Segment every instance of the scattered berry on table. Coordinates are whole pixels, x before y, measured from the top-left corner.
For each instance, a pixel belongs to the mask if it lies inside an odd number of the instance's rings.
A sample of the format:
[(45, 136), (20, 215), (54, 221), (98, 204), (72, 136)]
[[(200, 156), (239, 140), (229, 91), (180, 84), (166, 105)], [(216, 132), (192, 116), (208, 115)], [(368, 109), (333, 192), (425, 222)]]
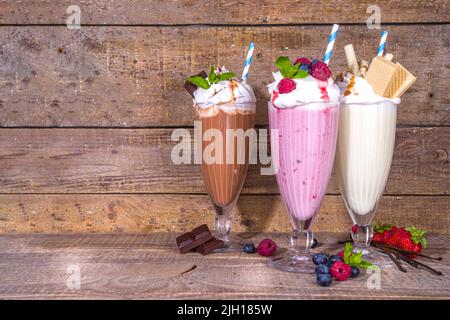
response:
[(246, 254), (247, 253), (251, 254), (256, 252), (256, 248), (253, 243), (248, 243), (243, 246), (243, 250)]
[(328, 256), (322, 253), (316, 253), (318, 254), (314, 254), (312, 259), (313, 263), (317, 265), (326, 264), (328, 260)]
[(348, 279), (351, 275), (352, 271), (350, 266), (341, 261), (336, 261), (331, 265), (330, 269), (330, 273), (333, 277), (334, 278), (339, 281), (344, 281)]
[(318, 274), (330, 274), (330, 268), (325, 264), (319, 264), (321, 265), (317, 265), (315, 269), (315, 273)]
[(330, 274), (318, 274), (316, 278), (317, 283), (319, 286), (328, 287), (332, 284), (332, 278)]
[(353, 278), (357, 277), (360, 273), (360, 272), (359, 268), (352, 266), (351, 267), (351, 278)]
[(257, 251), (260, 255), (270, 257), (268, 256), (272, 256), (275, 252), (277, 247), (275, 242), (273, 240), (269, 239), (263, 239), (259, 244), (257, 248)]
[(336, 255), (333, 255), (329, 257), (328, 262), (328, 266), (331, 267), (335, 262), (339, 261), (343, 262), (343, 260), (340, 256)]

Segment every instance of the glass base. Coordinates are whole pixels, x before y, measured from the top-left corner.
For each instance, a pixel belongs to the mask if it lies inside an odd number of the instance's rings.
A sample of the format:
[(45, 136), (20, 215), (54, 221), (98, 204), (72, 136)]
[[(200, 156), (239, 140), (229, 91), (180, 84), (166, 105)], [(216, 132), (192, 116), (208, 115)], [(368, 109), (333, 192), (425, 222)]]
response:
[(283, 256), (277, 256), (272, 258), (268, 260), (267, 265), (272, 268), (282, 271), (298, 273), (313, 274), (315, 273), (315, 266), (312, 261), (312, 256), (309, 254), (299, 254), (295, 252), (290, 252)]
[(367, 247), (369, 248), (358, 249), (358, 248), (354, 249), (354, 252), (362, 251), (363, 253), (363, 260), (367, 261), (371, 263), (380, 267), (389, 265), (393, 264), (392, 260), (390, 258), (387, 254), (382, 253), (375, 248), (371, 247)]
[(244, 241), (240, 237), (232, 235), (229, 235), (225, 237), (221, 237), (217, 236), (217, 238), (225, 242), (225, 246), (223, 248), (217, 249), (212, 252), (217, 253), (238, 252), (243, 252)]

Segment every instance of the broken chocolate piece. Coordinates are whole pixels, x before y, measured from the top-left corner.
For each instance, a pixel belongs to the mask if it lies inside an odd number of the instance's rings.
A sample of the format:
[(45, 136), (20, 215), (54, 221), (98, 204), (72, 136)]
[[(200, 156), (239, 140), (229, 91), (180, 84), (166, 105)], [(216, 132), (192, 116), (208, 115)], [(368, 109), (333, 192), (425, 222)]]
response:
[(181, 235), (176, 238), (176, 243), (179, 250), (182, 254), (186, 253), (204, 243), (213, 239), (214, 239), (207, 225), (205, 224), (194, 229), (190, 232), (185, 233)]
[[(198, 87), (195, 85), (187, 81), (186, 81), (184, 85), (184, 87), (193, 98), (194, 96), (194, 91), (196, 91)], [(201, 72), (193, 76), (199, 76), (205, 78), (207, 77), (207, 75), (205, 71), (201, 71)]]
[(224, 241), (217, 239), (213, 238), (215, 239), (209, 240), (209, 241), (202, 244), (196, 248), (196, 250), (197, 252), (203, 254), (201, 255), (206, 255), (212, 253), (214, 250), (219, 249), (224, 247), (225, 245)]

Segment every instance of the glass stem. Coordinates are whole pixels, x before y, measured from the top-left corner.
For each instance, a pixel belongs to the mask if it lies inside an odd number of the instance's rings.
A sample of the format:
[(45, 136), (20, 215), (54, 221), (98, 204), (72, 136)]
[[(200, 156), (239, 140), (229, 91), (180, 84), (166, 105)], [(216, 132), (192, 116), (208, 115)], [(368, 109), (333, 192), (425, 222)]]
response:
[(216, 213), (215, 222), (216, 237), (226, 242), (229, 240), (229, 235), (231, 231), (231, 227), (232, 223), (231, 216), (233, 205), (233, 204), (223, 207), (221, 207), (214, 205)]
[(300, 231), (302, 230), (294, 229), (291, 235), (291, 244), (298, 256), (310, 255), (309, 254), (309, 252), (313, 243), (313, 232), (310, 230), (306, 230)]
[(354, 252), (363, 252), (363, 254), (367, 254), (368, 253), (368, 249), (373, 236), (373, 229), (372, 225), (360, 225), (354, 224), (352, 227), (351, 232), (351, 236), (354, 243)]

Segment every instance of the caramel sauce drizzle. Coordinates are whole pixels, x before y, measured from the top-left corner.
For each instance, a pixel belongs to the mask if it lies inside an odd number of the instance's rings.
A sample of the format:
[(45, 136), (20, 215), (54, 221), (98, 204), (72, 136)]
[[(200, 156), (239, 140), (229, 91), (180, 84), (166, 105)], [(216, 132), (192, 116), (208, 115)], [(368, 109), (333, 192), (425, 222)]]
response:
[[(353, 75), (350, 80), (344, 95), (347, 96), (351, 94), (351, 90), (352, 90), (355, 84), (355, 76)], [(355, 95), (357, 94), (356, 92)]]

